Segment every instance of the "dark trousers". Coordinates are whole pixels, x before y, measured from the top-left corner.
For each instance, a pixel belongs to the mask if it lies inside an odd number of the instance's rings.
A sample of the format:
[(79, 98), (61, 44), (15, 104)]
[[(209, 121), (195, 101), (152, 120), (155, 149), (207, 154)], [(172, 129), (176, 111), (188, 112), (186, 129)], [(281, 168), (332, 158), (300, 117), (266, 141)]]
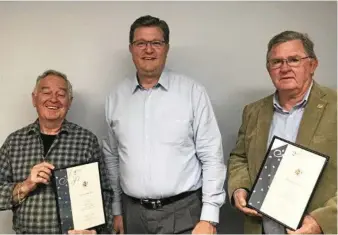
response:
[(137, 201), (124, 194), (122, 197), (123, 217), (124, 229), (125, 233), (132, 234), (155, 234), (159, 233), (164, 234), (170, 234), (191, 233), (197, 223), (199, 222), (200, 218), (202, 205), (201, 194), (201, 189), (188, 196), (179, 200), (163, 206), (163, 207), (155, 209), (150, 209), (146, 208)]

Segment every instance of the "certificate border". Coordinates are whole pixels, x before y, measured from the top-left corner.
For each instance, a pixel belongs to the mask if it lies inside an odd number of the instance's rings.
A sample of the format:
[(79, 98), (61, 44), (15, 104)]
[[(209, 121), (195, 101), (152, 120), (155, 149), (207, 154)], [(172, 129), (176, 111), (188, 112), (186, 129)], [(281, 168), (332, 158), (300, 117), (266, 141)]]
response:
[(101, 173), (100, 164), (99, 160), (93, 160), (87, 162), (79, 163), (67, 166), (68, 167), (55, 168), (57, 169), (52, 170), (52, 186), (55, 193), (55, 198), (57, 206), (57, 210), (58, 220), (60, 228), (60, 232), (62, 235), (61, 221), (59, 209), (58, 195), (57, 191), (55, 173), (57, 171), (74, 167), (88, 164), (95, 163), (95, 162), (98, 163), (99, 177), (101, 192), (101, 196), (103, 211), (104, 215), (105, 223), (103, 223), (87, 229), (88, 230), (94, 229), (107, 223), (107, 217), (105, 208), (103, 190), (101, 180)]
[[(297, 227), (297, 229), (299, 229), (301, 225), (305, 215), (305, 212), (312, 198), (319, 181), (328, 162), (330, 158), (329, 156), (303, 146), (299, 144), (295, 143), (274, 135), (267, 150), (264, 160), (262, 163), (256, 178), (253, 185), (252, 189), (250, 190), (247, 202), (249, 201), (253, 193), (253, 190), (256, 186), (259, 176), (261, 173), (263, 169), (269, 155), (269, 153), (275, 140), (278, 139), (286, 143), (297, 147), (313, 153), (322, 157), (326, 159), (319, 174), (316, 182), (313, 189), (307, 202), (299, 223)], [(290, 227), (278, 220), (266, 214), (253, 206), (249, 205), (249, 203), (247, 203), (247, 207), (255, 210), (261, 214), (267, 217), (289, 229), (293, 231), (295, 231), (294, 229)]]

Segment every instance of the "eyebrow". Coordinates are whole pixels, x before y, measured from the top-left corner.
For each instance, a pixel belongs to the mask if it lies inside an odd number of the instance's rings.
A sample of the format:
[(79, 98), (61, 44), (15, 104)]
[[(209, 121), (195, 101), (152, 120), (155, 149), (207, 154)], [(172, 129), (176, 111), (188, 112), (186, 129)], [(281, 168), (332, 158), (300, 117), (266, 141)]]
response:
[[(50, 90), (50, 87), (42, 87), (39, 89), (44, 90)], [(60, 90), (67, 92), (67, 88), (59, 87)]]
[(50, 88), (48, 87), (41, 87), (40, 90), (50, 90)]

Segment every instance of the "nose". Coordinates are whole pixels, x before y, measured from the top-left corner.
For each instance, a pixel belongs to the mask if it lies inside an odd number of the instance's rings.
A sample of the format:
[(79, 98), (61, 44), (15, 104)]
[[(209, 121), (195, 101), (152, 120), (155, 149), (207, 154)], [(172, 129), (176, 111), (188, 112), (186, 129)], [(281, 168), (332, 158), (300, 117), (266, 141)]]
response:
[(52, 102), (57, 102), (57, 94), (52, 94), (51, 99)]
[(280, 71), (285, 72), (289, 71), (291, 68), (288, 64), (286, 60), (285, 59), (282, 63), (281, 68), (280, 66)]
[(148, 54), (149, 53), (153, 52), (154, 49), (153, 48), (149, 42), (146, 44), (146, 46), (145, 50)]

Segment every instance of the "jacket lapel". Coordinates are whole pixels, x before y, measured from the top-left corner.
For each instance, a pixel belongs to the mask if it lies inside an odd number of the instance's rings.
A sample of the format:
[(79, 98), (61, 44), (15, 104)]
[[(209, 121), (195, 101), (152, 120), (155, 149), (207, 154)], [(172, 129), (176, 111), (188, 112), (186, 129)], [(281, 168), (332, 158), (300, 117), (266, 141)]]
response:
[(266, 153), (267, 147), (267, 143), (269, 135), (270, 128), (273, 117), (273, 95), (272, 95), (267, 98), (258, 112), (257, 121), (257, 133), (255, 147), (256, 147), (255, 156), (256, 158), (255, 165), (256, 172), (257, 174), (263, 161)]
[(309, 145), (313, 137), (325, 108), (326, 104), (327, 106), (327, 102), (323, 99), (322, 99), (325, 95), (325, 94), (317, 83), (314, 82), (312, 90), (310, 94), (308, 102), (305, 108), (298, 132), (296, 143), (304, 146)]

